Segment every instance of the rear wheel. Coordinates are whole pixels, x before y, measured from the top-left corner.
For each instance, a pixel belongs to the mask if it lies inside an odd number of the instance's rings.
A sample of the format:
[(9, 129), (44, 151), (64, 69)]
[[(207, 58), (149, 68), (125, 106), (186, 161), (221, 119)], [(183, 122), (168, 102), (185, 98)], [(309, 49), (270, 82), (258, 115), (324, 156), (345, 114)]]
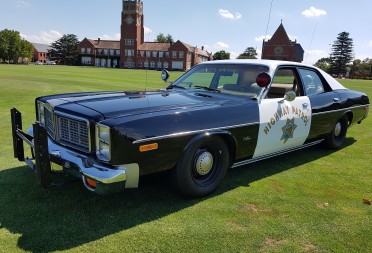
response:
[(330, 149), (339, 149), (341, 146), (346, 136), (348, 125), (348, 119), (346, 115), (345, 115), (339, 119), (335, 125), (332, 132), (326, 137), (325, 142), (325, 146)]
[(201, 197), (209, 194), (216, 189), (224, 177), (229, 165), (229, 151), (224, 141), (218, 137), (209, 137), (198, 140), (190, 145), (184, 152), (176, 167), (173, 171), (173, 182), (176, 188), (184, 195), (191, 197)]

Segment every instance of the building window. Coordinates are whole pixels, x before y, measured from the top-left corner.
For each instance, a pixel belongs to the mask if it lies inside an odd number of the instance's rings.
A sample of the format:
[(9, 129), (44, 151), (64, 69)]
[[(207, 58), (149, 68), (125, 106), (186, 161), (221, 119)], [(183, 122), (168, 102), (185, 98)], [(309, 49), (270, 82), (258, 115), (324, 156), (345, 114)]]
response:
[(156, 62), (152, 61), (150, 66), (151, 68), (155, 68), (155, 63)]
[(140, 60), (137, 64), (139, 68), (142, 68), (142, 62)]
[(146, 57), (151, 57), (151, 52), (150, 51), (146, 51)]
[(108, 49), (104, 49), (104, 54), (107, 55), (108, 55)]
[(126, 39), (125, 41), (124, 39), (125, 45), (133, 46), (135, 44), (135, 40), (131, 39)]
[(177, 51), (173, 51), (172, 54), (172, 58), (177, 58)]
[(140, 52), (140, 56), (143, 57), (145, 56), (145, 51), (138, 51)]
[(165, 55), (166, 58), (169, 58), (169, 52), (166, 52)]
[(120, 50), (118, 48), (116, 51), (116, 56), (120, 56)]
[(179, 58), (184, 58), (184, 52), (183, 51), (179, 51)]
[(114, 49), (110, 49), (110, 55), (113, 56), (115, 51)]
[(87, 53), (90, 54), (91, 54), (91, 48), (87, 48)]
[(84, 54), (86, 49), (85, 48), (81, 48), (81, 53)]
[(149, 65), (147, 61), (145, 61), (144, 64), (144, 68), (148, 68)]
[(162, 63), (159, 61), (157, 64), (157, 68), (160, 69), (162, 68)]
[(126, 49), (125, 52), (125, 56), (134, 56), (134, 50), (130, 49)]
[(167, 69), (169, 68), (169, 63), (168, 62), (164, 62), (163, 65), (164, 68)]
[(164, 52), (159, 52), (159, 58), (163, 58), (164, 56)]
[(155, 59), (157, 56), (157, 51), (153, 51), (152, 54), (152, 55)]

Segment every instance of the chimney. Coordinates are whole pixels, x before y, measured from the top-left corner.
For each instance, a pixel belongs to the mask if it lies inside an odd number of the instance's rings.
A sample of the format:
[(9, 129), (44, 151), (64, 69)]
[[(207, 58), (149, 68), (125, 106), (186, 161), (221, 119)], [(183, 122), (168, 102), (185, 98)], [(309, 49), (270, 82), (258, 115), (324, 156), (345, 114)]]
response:
[(204, 51), (204, 46), (203, 47), (202, 45), (201, 50)]
[(98, 38), (98, 44), (100, 44), (100, 40), (102, 39)]

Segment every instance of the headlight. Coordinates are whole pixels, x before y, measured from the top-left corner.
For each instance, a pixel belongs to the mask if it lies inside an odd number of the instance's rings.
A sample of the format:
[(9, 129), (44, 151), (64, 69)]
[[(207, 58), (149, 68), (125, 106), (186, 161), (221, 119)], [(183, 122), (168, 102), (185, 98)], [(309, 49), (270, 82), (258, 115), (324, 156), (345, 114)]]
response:
[(37, 102), (38, 117), (38, 121), (44, 126), (45, 126), (45, 122), (44, 109), (44, 103), (42, 102)]
[(110, 161), (111, 157), (111, 145), (110, 132), (110, 128), (107, 126), (99, 124), (97, 124), (96, 127), (96, 152), (98, 159), (99, 159), (103, 161)]

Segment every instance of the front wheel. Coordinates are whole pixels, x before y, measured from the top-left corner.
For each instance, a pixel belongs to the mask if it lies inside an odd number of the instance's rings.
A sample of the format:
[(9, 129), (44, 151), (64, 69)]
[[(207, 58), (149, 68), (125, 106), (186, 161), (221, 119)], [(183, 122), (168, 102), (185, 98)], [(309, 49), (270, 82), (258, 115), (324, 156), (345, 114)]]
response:
[(339, 149), (341, 146), (346, 136), (348, 125), (348, 119), (346, 115), (345, 115), (339, 119), (335, 125), (332, 132), (326, 137), (325, 142), (325, 146), (330, 149)]
[(172, 176), (173, 184), (181, 194), (191, 197), (201, 197), (209, 194), (216, 189), (224, 177), (229, 166), (229, 157), (230, 157), (228, 149), (224, 141), (218, 137), (207, 137), (196, 141), (186, 148), (176, 167), (173, 171)]

